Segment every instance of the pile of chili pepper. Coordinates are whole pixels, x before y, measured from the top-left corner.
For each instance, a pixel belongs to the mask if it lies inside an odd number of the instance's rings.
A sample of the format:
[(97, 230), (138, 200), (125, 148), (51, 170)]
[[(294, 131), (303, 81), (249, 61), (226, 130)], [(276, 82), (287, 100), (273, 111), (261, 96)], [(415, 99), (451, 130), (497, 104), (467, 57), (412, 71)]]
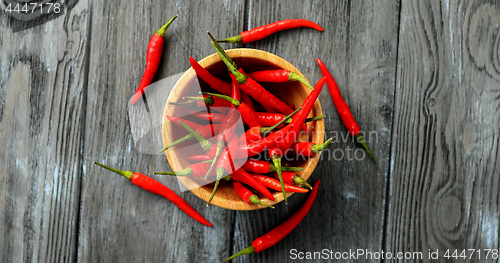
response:
[[(309, 132), (305, 122), (315, 122), (325, 116), (308, 117), (326, 81), (325, 77), (321, 78), (313, 88), (301, 74), (281, 69), (263, 70), (247, 72), (233, 61), (212, 36), (208, 33), (212, 40), (212, 45), (227, 67), (229, 75), (213, 75), (190, 57), (190, 62), (198, 77), (202, 92), (191, 90), (180, 101), (169, 101), (170, 107), (182, 107), (178, 111), (184, 116), (166, 116), (172, 124), (182, 126), (186, 134), (180, 134), (181, 138), (171, 143), (160, 151), (182, 149), (186, 142), (191, 141), (191, 145), (199, 145), (200, 152), (186, 157), (192, 164), (180, 171), (172, 172), (159, 172), (159, 174), (182, 176), (201, 177), (214, 183), (207, 206), (216, 194), (221, 180), (229, 187), (233, 187), (236, 194), (245, 202), (251, 205), (261, 205), (274, 208), (268, 204), (276, 199), (273, 193), (282, 192), (286, 204), (288, 193), (305, 193), (309, 190), (300, 186), (312, 187), (304, 179), (297, 174), (303, 168), (290, 166), (294, 163), (281, 163), (281, 157), (287, 155), (288, 159), (309, 158), (328, 147), (330, 140), (318, 145), (311, 142), (297, 142), (300, 131)], [(301, 106), (295, 110), (273, 94), (266, 82), (285, 83), (297, 80), (312, 90)], [(242, 130), (235, 129), (235, 124), (240, 118), (246, 129)], [(237, 160), (243, 158), (241, 165), (237, 165)], [(265, 109), (274, 109), (270, 113)], [(266, 158), (267, 151), (271, 158)]]
[[(208, 32), (212, 45), (226, 66), (229, 73), (226, 77), (213, 75), (193, 58), (188, 58), (200, 81), (203, 92), (184, 96), (181, 101), (169, 101), (171, 107), (183, 107), (182, 111), (190, 114), (183, 116), (165, 116), (169, 121), (185, 130), (184, 136), (168, 145), (159, 152), (174, 150), (188, 142), (194, 143), (202, 153), (186, 157), (192, 164), (179, 171), (155, 172), (155, 174), (200, 178), (210, 178), (214, 181), (212, 194), (207, 202), (207, 206), (216, 194), (219, 183), (223, 180), (247, 204), (273, 208), (268, 202), (275, 201), (275, 192), (282, 192), (285, 203), (287, 203), (287, 193), (304, 193), (311, 192), (305, 204), (291, 217), (268, 233), (258, 238), (248, 247), (229, 257), (226, 261), (242, 255), (260, 252), (276, 244), (293, 230), (309, 212), (317, 196), (319, 180), (312, 186), (295, 172), (303, 170), (282, 161), (282, 157), (309, 158), (321, 152), (330, 145), (331, 138), (320, 144), (298, 140), (300, 132), (309, 132), (306, 123), (320, 120), (326, 116), (318, 116), (307, 118), (325, 83), (327, 84), (331, 97), (344, 125), (364, 148), (372, 160), (376, 163), (347, 104), (342, 97), (336, 82), (322, 61), (316, 59), (323, 76), (313, 87), (301, 74), (282, 69), (263, 70), (247, 72), (233, 61), (224, 51), (212, 35)], [(159, 182), (141, 173), (119, 170), (94, 162), (98, 165), (121, 175), (128, 179), (134, 184), (152, 193), (166, 198), (194, 219), (209, 227), (214, 226), (209, 222), (173, 191)], [(219, 41), (233, 43), (248, 43), (260, 40), (279, 31), (300, 27), (309, 27), (323, 32), (323, 28), (314, 22), (302, 19), (290, 19), (276, 22), (249, 30)], [(146, 67), (140, 83), (130, 103), (135, 104), (142, 96), (156, 73), (162, 54), (165, 32), (177, 16), (176, 15), (152, 36), (148, 45)], [(300, 107), (295, 109), (282, 101), (266, 88), (265, 83), (283, 83), (297, 80), (312, 90)], [(239, 130), (234, 127), (240, 118), (244, 124), (245, 130)]]

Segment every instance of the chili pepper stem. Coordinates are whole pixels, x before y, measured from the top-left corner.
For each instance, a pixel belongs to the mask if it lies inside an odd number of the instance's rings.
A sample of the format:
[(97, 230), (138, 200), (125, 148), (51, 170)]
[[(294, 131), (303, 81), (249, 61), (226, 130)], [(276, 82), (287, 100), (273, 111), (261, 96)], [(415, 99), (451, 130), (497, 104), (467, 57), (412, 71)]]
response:
[[(281, 169), (283, 171), (301, 171), (304, 169), (301, 167), (290, 167), (282, 166)], [(270, 172), (272, 172), (276, 171), (276, 166), (274, 164), (270, 164)]]
[(286, 116), (280, 121), (274, 125), (270, 127), (265, 127), (261, 128), (261, 134), (263, 137), (281, 125), (287, 121), (299, 111), (303, 108), (301, 107), (300, 107), (297, 109), (292, 113), (291, 114)]
[(375, 164), (376, 165), (377, 163), (368, 147), (362, 135), (361, 134), (357, 134), (359, 135), (356, 135), (357, 140), (363, 147), (367, 152), (370, 157)]
[(109, 167), (105, 165), (101, 164), (97, 162), (94, 162), (94, 164), (95, 164), (109, 170), (114, 172), (125, 177), (130, 180), (133, 176), (134, 172), (130, 171), (119, 170), (114, 168)]
[(316, 144), (311, 147), (311, 151), (315, 154), (325, 149), (329, 146), (332, 139), (333, 138), (329, 138), (327, 141), (322, 144), (318, 145), (316, 145)]
[(219, 42), (236, 43), (242, 43), (242, 39), (241, 35), (236, 35), (236, 36), (225, 38), (227, 39), (220, 40), (216, 40)]
[(170, 25), (177, 17), (177, 15), (175, 15), (175, 16), (171, 18), (168, 22), (159, 29), (155, 34), (161, 37), (164, 37), (166, 31)]
[(275, 209), (275, 207), (270, 205), (263, 202), (255, 195), (251, 195), (249, 199), (249, 201), (253, 204), (258, 204), (269, 207), (273, 209)]
[(245, 83), (248, 77), (246, 76), (242, 73), (238, 71), (237, 66), (232, 60), (225, 52), (212, 35), (207, 30), (207, 32), (212, 39), (211, 43), (214, 48), (221, 58), (222, 60), (226, 65), (228, 69), (235, 77), (239, 85)]
[(313, 86), (305, 79), (301, 76), (298, 74), (294, 72), (290, 72), (288, 75), (288, 80), (291, 81), (298, 81), (302, 83), (308, 87), (312, 90), (314, 90)]
[(282, 190), (285, 203), (287, 206), (287, 197), (284, 186), (284, 182), (282, 177), (281, 162), (281, 156), (276, 154), (271, 157), (271, 158), (273, 162), (275, 167), (276, 167), (276, 171), (279, 177), (280, 182)]
[(159, 154), (163, 152), (174, 146), (189, 140), (194, 139), (195, 139), (193, 135), (189, 134), (178, 140), (174, 142), (169, 145), (168, 145), (164, 148), (157, 153)]
[(211, 165), (207, 173), (204, 178), (205, 179), (206, 179), (213, 169), (216, 163), (218, 158), (219, 158), (223, 151), (225, 147), (225, 144), (223, 140), (221, 140), (217, 142), (216, 148), (216, 152), (213, 160), (212, 161)]
[(166, 175), (179, 176), (191, 176), (193, 174), (193, 170), (189, 167), (186, 167), (186, 168), (178, 172), (171, 171), (163, 172), (154, 172), (154, 174)]
[(209, 95), (215, 97), (219, 97), (217, 98), (223, 99), (229, 102), (235, 106), (237, 109), (241, 103), (239, 100), (235, 99), (225, 95), (213, 93), (207, 92), (200, 92), (204, 95)]
[(179, 119), (179, 124), (187, 130), (190, 134), (191, 135), (199, 141), (199, 143), (205, 151), (209, 151), (212, 146), (213, 146), (212, 143), (205, 139), (197, 132), (192, 129), (183, 122), (180, 120)]
[(251, 244), (250, 246), (242, 250), (226, 259), (225, 261), (229, 261), (233, 259), (242, 255), (248, 254), (252, 254), (255, 253), (255, 249)]
[(207, 207), (208, 207), (215, 194), (219, 183), (225, 171), (225, 169), (221, 167), (219, 167), (216, 169), (217, 177), (217, 181), (216, 181), (211, 195), (208, 201), (207, 202)]

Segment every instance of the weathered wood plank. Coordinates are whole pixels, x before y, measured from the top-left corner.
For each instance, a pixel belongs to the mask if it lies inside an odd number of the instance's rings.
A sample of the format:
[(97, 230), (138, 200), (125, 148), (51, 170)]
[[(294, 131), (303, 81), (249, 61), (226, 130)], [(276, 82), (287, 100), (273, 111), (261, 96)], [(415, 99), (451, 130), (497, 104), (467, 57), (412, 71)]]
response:
[[(159, 79), (182, 72), (189, 68), (189, 56), (200, 59), (214, 52), (205, 31), (209, 30), (216, 35), (226, 35), (228, 28), (243, 28), (243, 1), (223, 2), (189, 1), (174, 2), (170, 1), (92, 1), (92, 17), (91, 50), (84, 161), (85, 167), (83, 179), (81, 228), (78, 260), (85, 262), (153, 262), (220, 262), (228, 252), (230, 233), (231, 212), (215, 207), (206, 208), (205, 203), (189, 192), (180, 195), (213, 224), (215, 228), (209, 228), (196, 222), (165, 199), (151, 194), (130, 184), (126, 179), (93, 165), (92, 161), (98, 161), (117, 168), (141, 172), (152, 176), (152, 171), (170, 170), (164, 155), (153, 156), (139, 153), (134, 145), (128, 117), (128, 103), (142, 77), (146, 58), (146, 49), (151, 35), (174, 15), (180, 15), (167, 31), (163, 57), (157, 77)], [(158, 180), (164, 182), (166, 178), (156, 176)]]
[[(452, 252), (456, 249), (476, 249), (499, 249), (499, 217), (499, 129), (500, 82), (498, 49), (499, 45), (500, 5), (495, 1), (487, 2), (469, 1), (403, 1), (397, 74), (391, 170), (391, 193), (386, 246), (386, 251), (424, 251), (424, 262), (428, 262), (428, 251), (439, 249), (439, 261), (455, 261), (453, 258), (446, 260), (443, 256), (448, 248)], [(481, 260), (476, 253), (470, 261), (485, 262), (485, 251), (481, 250)], [(494, 262), (490, 254), (488, 262)], [(469, 262), (470, 251), (466, 253)]]
[(15, 33), (11, 32), (18, 20), (11, 19), (2, 11), (0, 18), (0, 142), (2, 146), (0, 153), (0, 262), (73, 262), (76, 258), (76, 251), (81, 165), (81, 143), (83, 138), (82, 119), (84, 115), (85, 79), (85, 63), (87, 39), (88, 9), (88, 1), (81, 1), (63, 15), (45, 24)]
[[(297, 29), (281, 32), (248, 46), (265, 50), (276, 54), (291, 62), (313, 82), (318, 80), (321, 74), (314, 59), (319, 57), (330, 69), (361, 127), (364, 131), (373, 133), (368, 143), (378, 161), (377, 167), (367, 158), (360, 161), (353, 159), (353, 149), (360, 149), (347, 134), (334, 107), (326, 87), (320, 98), (326, 118), (325, 128), (328, 136), (334, 136), (334, 141), (329, 153), (325, 153), (310, 181), (323, 180), (317, 200), (310, 213), (294, 232), (272, 248), (255, 255), (241, 257), (234, 262), (281, 262), (290, 260), (290, 250), (295, 249), (299, 252), (311, 252), (329, 249), (342, 252), (360, 248), (370, 251), (380, 251), (382, 246), (386, 189), (389, 167), (395, 68), (398, 30), (398, 1), (380, 1), (373, 3), (361, 1), (250, 1), (249, 28), (288, 18), (302, 18), (314, 21), (326, 29), (323, 33), (310, 29)], [(234, 253), (251, 244), (252, 240), (266, 233), (290, 217), (304, 202), (308, 195), (295, 195), (290, 198), (288, 207), (280, 203), (275, 211), (269, 210), (236, 213)]]

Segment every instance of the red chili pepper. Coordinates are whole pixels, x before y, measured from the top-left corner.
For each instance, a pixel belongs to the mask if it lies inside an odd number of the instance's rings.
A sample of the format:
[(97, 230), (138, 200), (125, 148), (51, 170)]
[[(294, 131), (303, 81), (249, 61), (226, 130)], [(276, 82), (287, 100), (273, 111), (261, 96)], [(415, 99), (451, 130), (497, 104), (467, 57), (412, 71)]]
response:
[(198, 77), (205, 81), (210, 87), (218, 91), (223, 94), (227, 95), (231, 94), (231, 85), (228, 83), (212, 75), (204, 68), (194, 59), (190, 56), (190, 62)]
[(246, 94), (247, 93), (241, 92), (241, 100), (244, 102), (255, 112), (255, 107), (253, 102), (251, 98)]
[[(284, 119), (287, 115), (285, 115), (278, 113), (260, 112), (256, 112), (256, 115), (258, 119), (261, 124), (261, 126), (272, 126)], [(317, 116), (315, 117), (307, 118), (305, 122), (306, 123), (313, 121), (319, 120), (324, 118), (327, 116)], [(307, 131), (307, 127), (304, 123), (301, 128), (303, 129), (301, 130)], [(288, 119), (283, 123), (287, 124), (291, 123), (291, 119)]]
[[(196, 134), (197, 133), (202, 137), (206, 139), (215, 136), (215, 134), (219, 132), (220, 126), (220, 124), (208, 124), (210, 125), (203, 126), (197, 129), (196, 130)], [(160, 153), (174, 146), (189, 140), (194, 140), (196, 139), (193, 135), (189, 134), (185, 136), (167, 146), (158, 152), (159, 153)], [(185, 119), (184, 122), (186, 122)]]
[(282, 20), (266, 25), (251, 29), (252, 30), (241, 32), (239, 35), (227, 38), (223, 40), (219, 40), (219, 42), (240, 43), (244, 44), (260, 40), (268, 36), (280, 31), (301, 27), (307, 27), (315, 29), (319, 31), (323, 31), (323, 28), (317, 24), (311, 21), (303, 19), (289, 19), (287, 20)]
[(361, 143), (364, 148), (374, 163), (377, 164), (363, 137), (360, 133), (361, 131), (359, 126), (355, 120), (353, 115), (349, 107), (343, 98), (336, 82), (326, 67), (318, 57), (316, 60), (321, 71), (323, 76), (326, 77), (326, 82), (331, 96), (334, 104), (341, 118), (344, 125), (347, 129), (351, 135), (356, 136), (359, 143)]
[[(169, 171), (165, 172), (154, 172), (154, 174), (166, 175), (179, 176), (184, 176), (201, 177), (205, 176), (206, 172), (208, 169), (210, 165), (210, 163), (205, 162), (201, 162), (199, 163), (191, 164), (191, 165), (178, 172)], [(210, 175), (216, 175), (214, 170)]]
[(223, 100), (219, 98), (208, 95), (202, 95), (197, 97), (191, 96), (186, 96), (182, 98), (184, 99), (188, 99), (187, 101), (183, 102), (169, 102), (169, 104), (176, 105), (194, 107), (208, 107), (206, 106), (215, 107), (230, 107), (231, 104), (227, 101)]
[(178, 16), (175, 16), (172, 18), (152, 36), (149, 42), (147, 51), (146, 68), (140, 83), (131, 101), (132, 105), (136, 103), (139, 98), (141, 98), (148, 86), (151, 82), (156, 72), (159, 65), (162, 54), (164, 41), (165, 32), (170, 25), (175, 19)]
[[(263, 175), (250, 173), (252, 176), (258, 180), (266, 187), (274, 190), (281, 191), (281, 185), (279, 181), (273, 178), (266, 176)], [(303, 188), (288, 184), (284, 184), (284, 188), (286, 192), (303, 193), (309, 192), (307, 191), (309, 190)]]
[(191, 156), (187, 157), (188, 161), (192, 162), (196, 162), (212, 160), (214, 158), (207, 155), (193, 155), (195, 156)]
[(324, 76), (316, 84), (313, 91), (308, 95), (304, 101), (302, 106), (302, 110), (292, 118), (291, 124), (296, 124), (295, 128), (290, 131), (292, 134), (286, 138), (288, 140), (282, 140), (278, 145), (285, 154), (291, 147), (295, 141), (299, 134), (299, 129), (300, 129), (299, 125), (305, 122), (307, 116), (312, 109), (316, 100), (321, 92), (322, 88), (325, 83), (326, 79)]
[(244, 169), (240, 168), (232, 173), (231, 175), (233, 180), (238, 181), (247, 185), (253, 188), (257, 191), (264, 195), (267, 198), (273, 201), (275, 200), (274, 196), (271, 193), (263, 184), (256, 179), (254, 178), (247, 172)]
[[(266, 161), (254, 159), (248, 159), (242, 167), (245, 171), (254, 173), (258, 173), (262, 174), (266, 173), (273, 172), (277, 169), (276, 168), (273, 163), (270, 163)], [(300, 167), (282, 167), (283, 172), (284, 171), (299, 171), (304, 169)]]
[(305, 79), (300, 75), (294, 72), (288, 70), (282, 69), (276, 69), (278, 70), (273, 70), (255, 71), (247, 74), (256, 81), (260, 82), (281, 83), (293, 81), (298, 81), (302, 83), (311, 89), (313, 89), (312, 85)]
[(249, 190), (243, 186), (240, 182), (236, 181), (233, 181), (233, 186), (236, 193), (243, 201), (251, 205), (256, 204), (258, 204), (266, 206), (274, 209), (274, 206), (269, 205), (263, 202), (254, 194)]
[(291, 149), (296, 155), (299, 155), (305, 157), (310, 157), (321, 151), (322, 151), (328, 147), (331, 141), (331, 138), (322, 144), (319, 144), (319, 145), (312, 142), (298, 142), (293, 145)]
[(260, 123), (257, 118), (254, 111), (245, 103), (233, 98), (224, 95), (211, 93), (207, 92), (203, 92), (203, 94), (205, 94), (220, 98), (229, 102), (238, 110), (243, 120), (246, 124), (250, 126), (250, 128), (260, 126)]
[(239, 146), (239, 152), (238, 157), (246, 156), (250, 157), (254, 156), (275, 145), (278, 141), (283, 139), (292, 128), (293, 128), (294, 124), (291, 124), (286, 126), (280, 130), (275, 132), (259, 141), (249, 143)]
[(188, 113), (195, 117), (199, 119), (204, 120), (210, 121), (210, 123), (217, 122), (222, 122), (226, 116), (224, 114), (216, 113), (211, 113), (202, 111), (198, 111), (188, 110)]
[[(306, 185), (308, 187), (312, 190), (313, 189), (311, 185), (303, 178), (296, 174), (295, 172), (291, 171), (283, 171), (282, 174), (282, 176), (284, 183), (292, 184), (302, 186), (302, 185)], [(279, 177), (277, 173), (275, 172), (273, 172), (269, 175), (277, 179), (279, 179)]]
[(288, 120), (300, 110), (302, 108), (298, 108), (300, 109), (295, 110), (292, 114), (288, 115), (279, 122), (274, 125), (271, 127), (265, 127), (259, 126), (251, 127), (246, 131), (244, 135), (240, 136), (239, 141), (240, 144), (244, 144), (248, 142), (252, 142), (260, 140), (266, 136), (269, 133)]
[(210, 34), (209, 34), (213, 41), (211, 42), (216, 51), (222, 59), (222, 60), (226, 65), (228, 69), (234, 76), (238, 82), (240, 89), (250, 96), (257, 100), (259, 103), (268, 105), (287, 115), (292, 113), (293, 111), (289, 106), (272, 94), (264, 88), (252, 78), (248, 77), (237, 69), (237, 66), (232, 60), (224, 51), (222, 48)]
[(147, 191), (152, 193), (166, 198), (177, 206), (192, 218), (205, 225), (212, 227), (213, 225), (204, 218), (195, 210), (184, 200), (168, 187), (153, 179), (143, 174), (135, 172), (129, 171), (118, 170), (104, 165), (96, 162), (93, 163), (123, 176), (130, 180), (134, 184), (142, 188)]
[(178, 118), (168, 115), (166, 115), (166, 118), (176, 125), (180, 125), (179, 122), (179, 120), (181, 120), (186, 124), (190, 126), (191, 128), (196, 130), (200, 129), (204, 126), (188, 120)]
[(272, 230), (268, 233), (254, 240), (250, 246), (242, 250), (226, 259), (228, 261), (245, 254), (250, 254), (257, 253), (271, 247), (277, 243), (286, 236), (294, 229), (299, 225), (303, 218), (307, 215), (315, 201), (317, 195), (318, 187), (321, 181), (317, 181), (315, 184), (314, 190), (312, 191), (304, 204), (298, 211), (287, 220), (283, 223)]

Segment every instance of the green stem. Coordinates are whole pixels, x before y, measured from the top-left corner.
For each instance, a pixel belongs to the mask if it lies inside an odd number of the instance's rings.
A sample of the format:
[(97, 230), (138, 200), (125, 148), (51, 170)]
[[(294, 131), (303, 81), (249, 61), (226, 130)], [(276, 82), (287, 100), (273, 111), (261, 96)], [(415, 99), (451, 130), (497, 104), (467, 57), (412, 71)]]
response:
[(208, 201), (207, 202), (207, 207), (208, 207), (215, 194), (219, 183), (221, 179), (222, 179), (225, 172), (225, 169), (221, 167), (218, 167), (216, 170), (217, 176), (217, 180), (215, 184), (211, 195)]
[(305, 185), (312, 190), (313, 190), (313, 188), (306, 180), (301, 177), (297, 175), (293, 175), (295, 176), (292, 179), (293, 183), (297, 185)]
[(282, 190), (285, 203), (287, 206), (287, 197), (284, 186), (284, 182), (282, 177), (281, 162), (281, 156), (277, 154), (276, 154), (271, 157), (271, 158), (275, 166), (277, 174), (278, 174)]
[[(281, 169), (281, 171), (301, 171), (304, 169), (301, 167), (292, 167), (282, 166)], [(268, 172), (275, 172), (276, 170), (276, 166), (274, 164), (270, 164), (270, 171)]]
[(225, 261), (229, 261), (233, 259), (242, 255), (248, 254), (252, 254), (255, 253), (255, 249), (251, 244), (250, 246), (242, 250), (226, 259)]
[(242, 84), (246, 82), (247, 78), (244, 74), (238, 71), (238, 67), (230, 57), (225, 53), (223, 49), (208, 31), (207, 32), (212, 39), (211, 43), (214, 48), (221, 58), (222, 60), (226, 65), (228, 69), (235, 77), (239, 84)]
[(154, 174), (166, 175), (179, 176), (191, 176), (193, 173), (192, 169), (190, 167), (186, 167), (186, 168), (178, 172), (171, 171), (163, 172), (154, 172)]
[[(319, 116), (308, 118), (303, 122), (306, 123), (322, 119), (326, 118), (326, 117), (324, 114), (323, 116)], [(291, 123), (292, 120), (290, 119), (285, 122), (287, 124)]]
[(281, 125), (287, 121), (293, 116), (300, 110), (303, 108), (301, 107), (297, 109), (294, 112), (289, 115), (285, 116), (285, 118), (284, 118), (280, 121), (274, 125), (270, 127), (262, 127), (260, 130), (261, 136), (263, 137)]
[(312, 90), (314, 90), (313, 86), (305, 79), (303, 77), (296, 73), (292, 72), (291, 71), (288, 75), (288, 80), (291, 81), (298, 81), (302, 83), (308, 87)]
[(214, 97), (218, 97), (219, 98), (227, 101), (234, 105), (237, 109), (240, 105), (242, 103), (238, 100), (230, 97), (226, 95), (219, 94), (207, 92), (202, 92), (203, 95), (209, 95)]
[(175, 16), (171, 18), (168, 22), (159, 29), (155, 34), (161, 37), (164, 37), (165, 33), (167, 29), (177, 17), (177, 15), (175, 15)]
[(211, 165), (207, 173), (204, 178), (205, 179), (206, 179), (213, 169), (216, 163), (218, 158), (219, 158), (226, 146), (224, 141), (222, 140), (218, 141), (217, 140), (216, 151), (213, 161), (212, 159), (212, 161)]
[(322, 144), (316, 145), (318, 144), (313, 144), (311, 147), (311, 151), (315, 154), (327, 148), (330, 144), (332, 138), (329, 138), (327, 141)]
[(101, 164), (97, 162), (94, 162), (94, 164), (95, 164), (109, 170), (114, 172), (125, 177), (130, 180), (133, 176), (134, 172), (130, 171), (119, 170), (114, 168), (109, 167), (105, 165)]
[(258, 204), (269, 207), (275, 209), (275, 207), (267, 204), (261, 201), (257, 196), (258, 195), (251, 195), (249, 199), (250, 203), (254, 204)]
[(236, 36), (225, 38), (227, 39), (220, 40), (216, 40), (219, 42), (236, 43), (242, 43), (242, 37), (241, 35), (236, 35)]
[(172, 143), (161, 150), (157, 153), (159, 154), (165, 151), (174, 146), (189, 140), (195, 139), (195, 137), (193, 135), (189, 134)]
[(363, 136), (361, 134), (357, 134), (359, 135), (356, 135), (356, 137), (359, 143), (361, 143), (361, 144), (367, 152), (370, 157), (375, 164), (377, 164), (377, 163), (368, 147), (365, 141), (364, 140)]
[(179, 124), (185, 128), (195, 139), (197, 139), (202, 148), (207, 152), (213, 147), (213, 144), (209, 141), (204, 138), (197, 132), (192, 129), (180, 120), (179, 119)]
[(214, 100), (211, 96), (205, 97), (199, 97), (185, 96), (187, 97), (183, 97), (183, 99), (187, 99), (197, 101), (203, 101), (205, 104), (210, 106), (214, 104)]

